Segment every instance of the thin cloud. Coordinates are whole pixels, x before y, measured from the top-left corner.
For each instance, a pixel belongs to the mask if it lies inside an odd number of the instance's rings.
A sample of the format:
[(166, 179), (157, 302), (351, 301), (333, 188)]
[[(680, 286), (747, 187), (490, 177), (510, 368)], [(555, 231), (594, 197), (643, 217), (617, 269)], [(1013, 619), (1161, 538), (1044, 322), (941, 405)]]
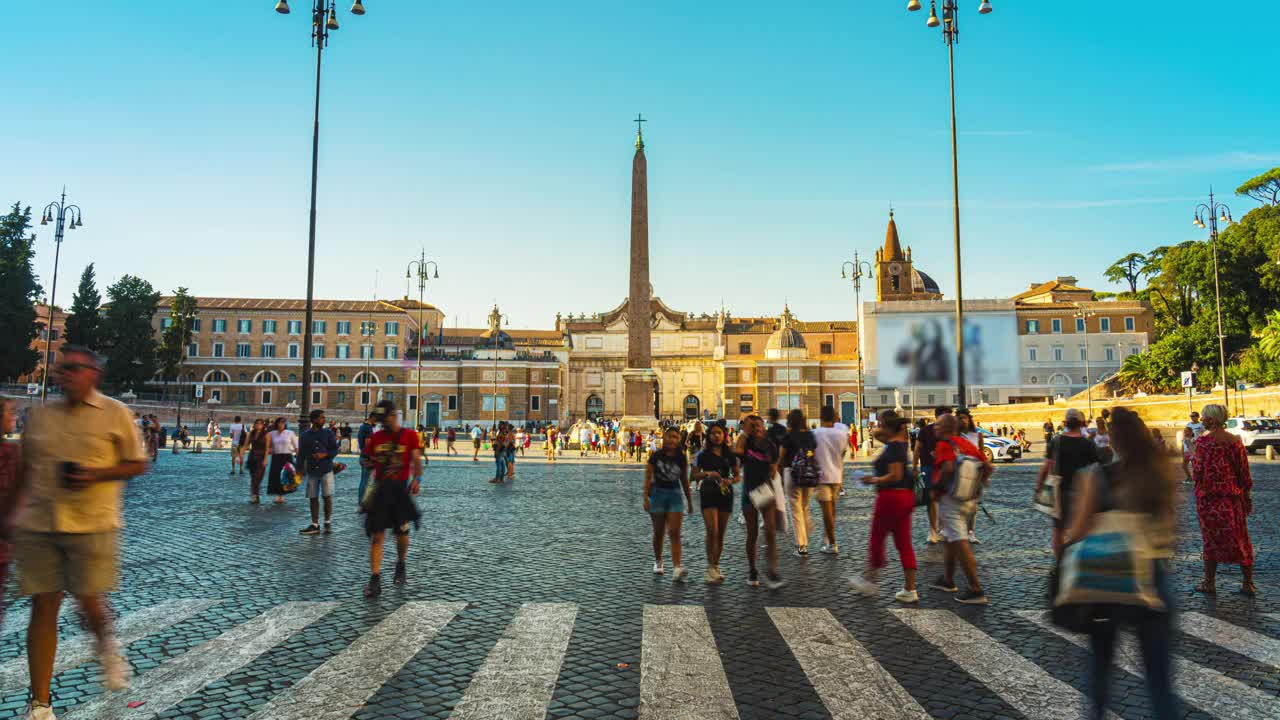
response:
[(1095, 165), (1087, 168), (1091, 171), (1113, 173), (1171, 171), (1208, 171), (1249, 167), (1280, 165), (1280, 154), (1236, 151), (1222, 153), (1187, 156), (1154, 160), (1146, 160)]

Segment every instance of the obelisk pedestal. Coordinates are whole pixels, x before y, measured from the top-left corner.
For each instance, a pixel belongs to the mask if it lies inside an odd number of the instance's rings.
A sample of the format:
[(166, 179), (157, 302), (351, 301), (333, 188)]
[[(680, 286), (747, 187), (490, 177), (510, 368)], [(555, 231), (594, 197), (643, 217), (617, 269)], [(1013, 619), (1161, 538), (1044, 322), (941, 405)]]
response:
[[(642, 133), (638, 128), (633, 161), (633, 183), (630, 250), (630, 270), (628, 304), (626, 317), (628, 326), (628, 351), (627, 366), (622, 373), (624, 397), (622, 425), (631, 429), (647, 431), (656, 429), (655, 394), (658, 378), (652, 367), (651, 345), (652, 291), (649, 279), (647, 196), (647, 168)], [(644, 122), (643, 117), (637, 117), (637, 124)]]

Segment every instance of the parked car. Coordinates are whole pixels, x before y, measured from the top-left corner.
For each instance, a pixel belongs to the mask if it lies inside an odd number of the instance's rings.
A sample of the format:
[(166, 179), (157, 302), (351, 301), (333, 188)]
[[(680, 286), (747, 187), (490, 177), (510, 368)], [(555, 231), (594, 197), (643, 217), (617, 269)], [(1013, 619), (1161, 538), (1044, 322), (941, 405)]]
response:
[(980, 429), (983, 439), (983, 452), (989, 462), (1001, 461), (1011, 463), (1021, 458), (1023, 453), (1020, 445), (1013, 439), (996, 435), (984, 429)]
[(1253, 416), (1255, 417), (1239, 417), (1227, 419), (1226, 428), (1227, 432), (1239, 436), (1247, 451), (1253, 453), (1268, 446), (1280, 446), (1280, 420), (1267, 417)]

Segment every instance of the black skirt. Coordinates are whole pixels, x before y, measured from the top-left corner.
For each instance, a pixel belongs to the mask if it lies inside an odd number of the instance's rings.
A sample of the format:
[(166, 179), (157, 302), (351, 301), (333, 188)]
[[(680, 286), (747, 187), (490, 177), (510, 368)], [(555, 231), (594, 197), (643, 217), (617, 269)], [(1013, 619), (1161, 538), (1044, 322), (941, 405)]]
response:
[(389, 480), (378, 482), (369, 501), (361, 510), (365, 515), (365, 526), (366, 534), (371, 536), (375, 533), (406, 528), (411, 522), (417, 530), (421, 514), (408, 489), (408, 482)]
[(285, 464), (291, 462), (294, 457), (290, 454), (272, 454), (268, 474), (268, 486), (267, 493), (274, 495), (283, 495), (284, 491), (281, 479), (281, 474)]

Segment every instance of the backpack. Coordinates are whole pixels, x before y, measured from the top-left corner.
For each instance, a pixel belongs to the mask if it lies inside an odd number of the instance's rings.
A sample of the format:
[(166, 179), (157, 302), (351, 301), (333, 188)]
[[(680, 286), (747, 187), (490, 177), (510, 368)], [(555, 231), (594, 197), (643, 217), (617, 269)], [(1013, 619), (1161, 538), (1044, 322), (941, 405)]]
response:
[(974, 500), (980, 497), (982, 493), (982, 470), (983, 464), (976, 459), (962, 452), (953, 440), (948, 437), (947, 442), (954, 448), (956, 457), (955, 466), (949, 483), (948, 492), (953, 498), (959, 501), (967, 501)]
[(815, 487), (821, 483), (822, 473), (816, 457), (816, 444), (811, 435), (808, 443), (801, 445), (793, 455), (790, 466), (790, 474), (792, 483), (797, 487)]

